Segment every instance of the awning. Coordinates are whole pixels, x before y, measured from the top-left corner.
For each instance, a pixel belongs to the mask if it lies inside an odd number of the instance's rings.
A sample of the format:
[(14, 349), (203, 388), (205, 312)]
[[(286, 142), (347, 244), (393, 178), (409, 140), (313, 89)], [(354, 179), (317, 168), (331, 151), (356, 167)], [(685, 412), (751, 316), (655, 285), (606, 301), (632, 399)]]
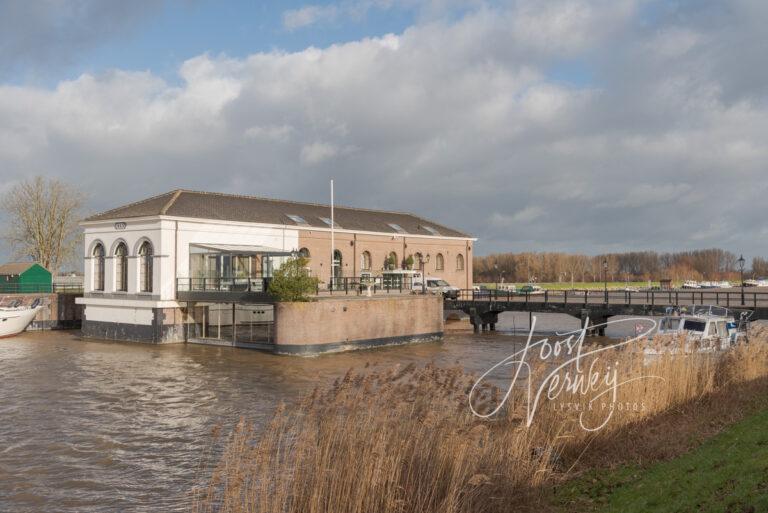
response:
[(193, 247), (196, 247), (211, 251), (222, 253), (244, 255), (256, 255), (254, 254), (273, 256), (291, 256), (295, 253), (286, 250), (264, 246), (248, 245), (216, 244), (192, 244)]

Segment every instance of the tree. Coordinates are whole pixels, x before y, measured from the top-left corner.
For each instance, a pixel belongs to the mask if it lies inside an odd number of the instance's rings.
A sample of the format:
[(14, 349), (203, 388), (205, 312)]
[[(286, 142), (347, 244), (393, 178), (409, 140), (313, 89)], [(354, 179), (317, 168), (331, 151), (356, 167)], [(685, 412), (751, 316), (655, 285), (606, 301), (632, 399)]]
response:
[(38, 176), (18, 183), (5, 194), (0, 202), (0, 208), (8, 215), (7, 228), (3, 236), (11, 245), (14, 250), (16, 258), (30, 258), (55, 273), (67, 259), (73, 257), (80, 238), (77, 223), (84, 200), (84, 196), (74, 188), (54, 178), (46, 178)]
[(316, 277), (312, 277), (307, 269), (308, 259), (304, 257), (298, 257), (290, 259), (281, 265), (274, 273), (274, 275), (270, 282), (269, 291), (275, 297), (277, 301), (292, 302), (298, 302), (309, 301), (309, 296), (315, 292), (319, 281)]

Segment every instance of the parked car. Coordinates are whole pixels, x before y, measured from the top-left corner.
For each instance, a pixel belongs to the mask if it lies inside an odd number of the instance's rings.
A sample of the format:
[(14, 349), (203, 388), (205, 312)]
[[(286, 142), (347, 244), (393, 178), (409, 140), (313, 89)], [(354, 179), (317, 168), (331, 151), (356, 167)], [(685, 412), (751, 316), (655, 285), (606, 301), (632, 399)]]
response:
[[(428, 277), (426, 279), (426, 290), (431, 293), (435, 294), (440, 293), (445, 297), (451, 299), (457, 299), (460, 289), (457, 287), (451, 285), (443, 279), (436, 277)], [(419, 283), (414, 283), (414, 289), (417, 289), (422, 285)]]
[(538, 286), (530, 284), (527, 284), (517, 289), (517, 294), (520, 295), (543, 294), (544, 292), (542, 288)]

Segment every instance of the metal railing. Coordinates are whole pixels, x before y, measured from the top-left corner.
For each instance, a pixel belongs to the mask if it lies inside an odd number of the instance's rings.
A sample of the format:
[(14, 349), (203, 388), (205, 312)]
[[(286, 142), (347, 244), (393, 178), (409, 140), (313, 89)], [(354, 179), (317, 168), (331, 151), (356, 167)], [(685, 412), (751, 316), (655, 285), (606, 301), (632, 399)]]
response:
[(409, 292), (413, 290), (413, 279), (409, 276), (361, 276), (359, 277), (334, 277), (327, 283), (318, 283), (316, 292), (319, 296), (321, 293), (338, 294), (343, 294), (347, 295), (351, 294), (360, 295), (367, 294), (370, 289), (372, 294), (381, 293), (398, 293)]
[(768, 292), (754, 292), (702, 290), (679, 290), (617, 291), (587, 290), (544, 290), (536, 292), (520, 292), (486, 289), (482, 290), (461, 290), (454, 301), (529, 303), (573, 305), (577, 304), (590, 305), (600, 304), (615, 305), (647, 305), (651, 306), (664, 305), (714, 305), (732, 307), (768, 308)]
[(268, 292), (270, 277), (225, 277), (211, 278), (206, 277), (202, 278), (176, 278), (176, 288), (178, 292), (218, 292), (263, 293)]
[(69, 294), (74, 294), (83, 293), (83, 286), (78, 284), (22, 283), (0, 283), (0, 294), (48, 294), (52, 293)]

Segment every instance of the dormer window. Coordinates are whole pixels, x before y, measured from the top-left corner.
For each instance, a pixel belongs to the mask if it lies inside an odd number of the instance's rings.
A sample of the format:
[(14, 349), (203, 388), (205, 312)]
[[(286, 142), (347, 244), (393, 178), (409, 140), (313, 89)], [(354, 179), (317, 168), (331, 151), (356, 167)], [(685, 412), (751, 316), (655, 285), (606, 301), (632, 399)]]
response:
[(324, 223), (330, 227), (332, 226), (335, 228), (340, 228), (340, 225), (336, 222), (332, 222), (330, 218), (318, 216), (319, 219)]
[(440, 234), (437, 230), (430, 226), (421, 226), (432, 235), (435, 236), (440, 236)]
[(396, 231), (397, 232), (402, 234), (406, 234), (407, 233), (399, 224), (393, 223), (387, 223), (389, 227)]
[(309, 226), (309, 225), (305, 219), (301, 216), (293, 214), (286, 214), (286, 216), (296, 224), (302, 226)]

